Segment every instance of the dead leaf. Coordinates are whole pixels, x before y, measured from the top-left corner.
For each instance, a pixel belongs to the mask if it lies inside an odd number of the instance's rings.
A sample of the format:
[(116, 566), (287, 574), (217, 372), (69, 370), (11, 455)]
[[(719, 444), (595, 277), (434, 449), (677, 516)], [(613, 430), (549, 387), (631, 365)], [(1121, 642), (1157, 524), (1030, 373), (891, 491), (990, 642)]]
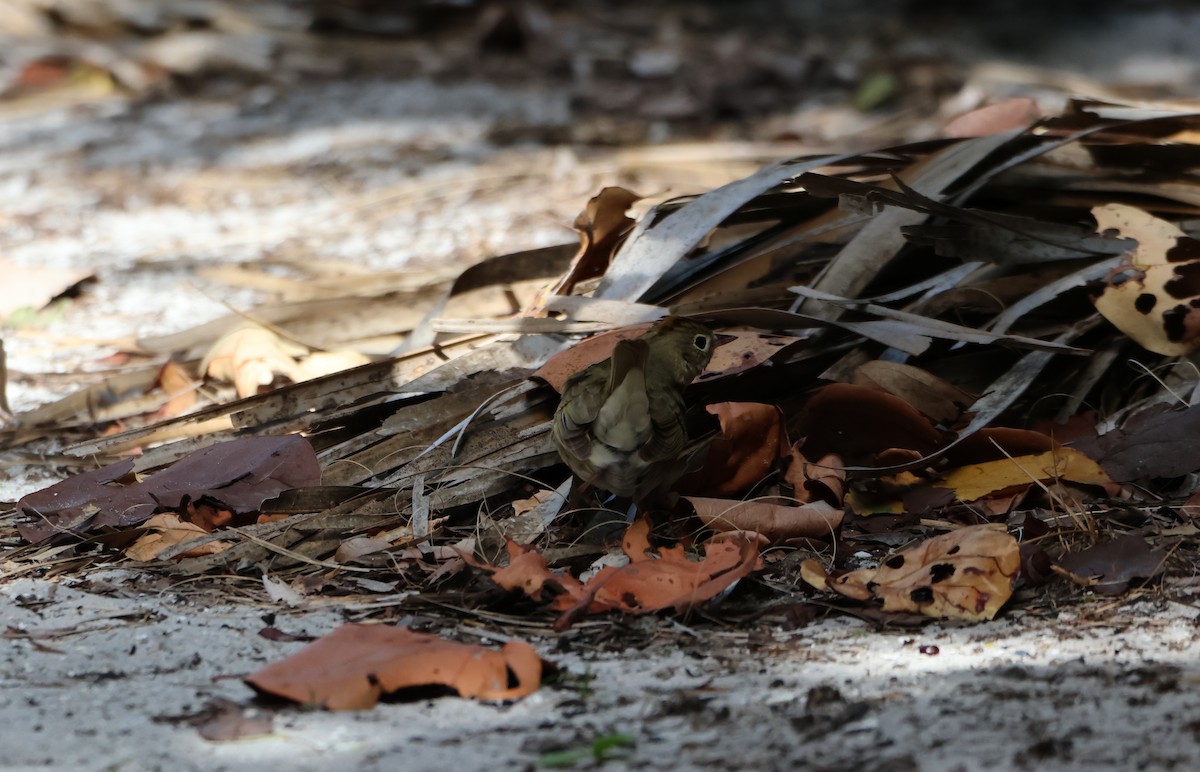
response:
[(1134, 579), (1151, 579), (1162, 572), (1166, 559), (1166, 553), (1160, 549), (1152, 548), (1144, 538), (1132, 535), (1122, 535), (1108, 542), (1090, 547), (1081, 551), (1064, 555), (1057, 564), (1069, 573), (1072, 580), (1103, 595), (1115, 595), (1124, 593)]
[(1200, 347), (1200, 242), (1186, 234), (1177, 226), (1134, 207), (1120, 204), (1110, 204), (1092, 208), (1099, 234), (1114, 229), (1122, 237), (1136, 240), (1138, 245), (1108, 277), (1103, 293), (1093, 300), (1098, 311), (1111, 323), (1147, 350), (1164, 355), (1186, 355)]
[(929, 455), (944, 444), (943, 436), (928, 419), (902, 399), (877, 389), (836, 382), (822, 388), (808, 401), (789, 431), (792, 437), (801, 439), (804, 453), (809, 456), (839, 455), (852, 464), (873, 464), (884, 451), (897, 448), (914, 451), (921, 456)]
[(953, 490), (959, 500), (969, 502), (1012, 489), (1061, 479), (1088, 485), (1105, 485), (1113, 482), (1100, 466), (1082, 453), (1072, 448), (1059, 448), (1042, 454), (1010, 458), (962, 467), (951, 471), (937, 487)]
[[(125, 554), (132, 560), (145, 561), (155, 560), (166, 549), (207, 534), (205, 529), (193, 523), (181, 520), (178, 515), (171, 513), (163, 513), (150, 518), (142, 526), (148, 531), (125, 550)], [(218, 541), (208, 541), (194, 548), (173, 556), (179, 558), (221, 553), (230, 546), (230, 542)]]
[(564, 612), (555, 623), (555, 630), (564, 630), (581, 614), (617, 610), (628, 613), (647, 613), (671, 608), (680, 613), (698, 604), (712, 599), (761, 566), (756, 544), (748, 539), (740, 544), (720, 542), (707, 545), (704, 559), (698, 562), (687, 559), (683, 546), (667, 547), (657, 550), (657, 559), (632, 560), (628, 565), (604, 567), (583, 586), (581, 596), (572, 604), (568, 595), (559, 595), (552, 606)]
[(594, 335), (554, 355), (531, 374), (550, 384), (557, 392), (561, 393), (566, 381), (573, 375), (594, 364), (610, 357), (617, 342), (638, 337), (650, 329), (651, 323), (644, 323)]
[(1038, 431), (1003, 427), (986, 427), (947, 450), (945, 457), (952, 466), (964, 466), (999, 460), (1009, 457), (1033, 455), (1049, 452), (1059, 447), (1058, 443), (1050, 436)]
[(726, 402), (706, 406), (706, 411), (719, 419), (722, 433), (711, 441), (702, 467), (682, 478), (675, 487), (679, 492), (699, 495), (718, 496), (732, 496), (749, 489), (774, 471), (780, 458), (783, 445), (782, 412), (774, 405), (746, 402)]
[(613, 254), (624, 238), (634, 227), (636, 221), (626, 215), (629, 208), (642, 197), (617, 185), (604, 188), (589, 200), (584, 210), (575, 220), (574, 227), (579, 233), (580, 247), (569, 268), (550, 293), (554, 295), (569, 295), (577, 283), (604, 275), (608, 267)]
[(814, 462), (808, 461), (798, 446), (792, 448), (790, 461), (785, 474), (785, 479), (793, 488), (795, 498), (803, 502), (822, 500), (835, 506), (841, 506), (845, 500), (846, 482), (845, 462), (838, 456), (830, 453)]
[(1158, 478), (1176, 478), (1200, 470), (1200, 444), (1194, 440), (1200, 433), (1200, 403), (1180, 409), (1170, 409), (1162, 405), (1146, 408), (1133, 414), (1118, 428), (1097, 437), (1083, 437), (1072, 442), (1072, 446), (1099, 462), (1112, 479), (1118, 482), (1147, 481)]
[(801, 577), (818, 589), (828, 589), (857, 600), (880, 600), (884, 612), (917, 612), (937, 618), (953, 618), (977, 621), (992, 619), (1011, 595), (1020, 565), (1019, 546), (1001, 525), (988, 524), (967, 527), (929, 539), (889, 558), (877, 569), (863, 569), (831, 576), (814, 560), (805, 561)]
[(81, 474), (21, 498), (17, 509), (34, 520), (18, 526), (21, 537), (36, 543), (60, 532), (83, 533), (102, 526), (125, 527), (142, 523), (159, 510), (180, 510), (190, 502), (209, 498), (240, 514), (256, 513), (263, 502), (290, 488), (319, 485), (320, 467), (311, 444), (299, 435), (246, 437), (209, 446), (140, 481), (127, 480), (135, 462), (129, 459), (94, 471)]
[(942, 130), (943, 136), (957, 138), (986, 136), (1027, 126), (1038, 120), (1043, 115), (1035, 100), (1024, 97), (1015, 97), (979, 108), (959, 116), (948, 123)]
[(371, 707), (381, 698), (409, 688), (443, 686), (456, 691), (460, 696), (489, 700), (513, 700), (529, 695), (538, 688), (545, 665), (531, 645), (518, 641), (507, 642), (500, 651), (446, 640), (434, 636), (388, 625), (346, 624), (283, 660), (268, 666), (243, 679), (256, 691), (331, 710), (359, 710)]
[(471, 554), (459, 553), (469, 565), (487, 572), (496, 584), (511, 591), (520, 591), (538, 601), (552, 595), (552, 608), (563, 612), (555, 624), (556, 629), (566, 629), (578, 616), (614, 610), (630, 613), (646, 613), (672, 608), (680, 612), (715, 597), (738, 580), (761, 567), (757, 547), (749, 540), (711, 544), (706, 548), (704, 560), (689, 560), (683, 547), (668, 547), (652, 551), (648, 541), (649, 522), (642, 520), (628, 528), (622, 546), (631, 560), (627, 565), (603, 567), (584, 583), (565, 571), (550, 571), (544, 556), (533, 548), (508, 541), (509, 564), (501, 567), (479, 563)]
[(884, 391), (905, 401), (937, 424), (950, 425), (961, 415), (964, 409), (975, 402), (977, 395), (968, 392), (926, 371), (911, 365), (881, 360), (873, 360), (856, 368), (851, 382), (856, 385), (871, 387)]
[(732, 530), (753, 532), (763, 535), (770, 543), (778, 543), (797, 538), (831, 539), (840, 526), (844, 512), (821, 500), (797, 506), (773, 503), (760, 500), (742, 501), (684, 496), (693, 506), (699, 519), (710, 529), (719, 532)]
[(161, 419), (170, 418), (182, 415), (192, 409), (197, 401), (197, 383), (183, 366), (173, 361), (168, 361), (163, 366), (159, 374), (157, 384), (166, 394), (168, 398), (166, 404), (156, 413), (155, 418)]
[(307, 348), (284, 340), (270, 330), (256, 326), (244, 326), (230, 331), (215, 342), (204, 357), (200, 371), (217, 380), (233, 383), (239, 397), (244, 398), (258, 393), (260, 389), (271, 385), (279, 375), (296, 383), (301, 380), (297, 358), (308, 353)]
[(697, 379), (697, 383), (728, 376), (748, 370), (783, 354), (802, 339), (797, 337), (773, 334), (755, 330), (722, 330), (718, 346), (714, 349), (713, 356), (704, 372)]
[(96, 278), (92, 272), (17, 265), (6, 258), (0, 258), (0, 275), (5, 279), (0, 284), (0, 321), (7, 320), (13, 312), (23, 308), (39, 310), (72, 288), (86, 281), (92, 281)]

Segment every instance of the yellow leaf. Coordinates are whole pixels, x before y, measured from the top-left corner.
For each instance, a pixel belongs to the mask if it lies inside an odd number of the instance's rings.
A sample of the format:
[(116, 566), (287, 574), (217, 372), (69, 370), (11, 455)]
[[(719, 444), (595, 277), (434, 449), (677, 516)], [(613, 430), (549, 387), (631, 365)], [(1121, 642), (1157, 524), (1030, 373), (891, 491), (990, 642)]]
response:
[(1097, 463), (1073, 448), (1062, 447), (1040, 454), (1015, 457), (961, 467), (952, 471), (939, 487), (954, 489), (959, 500), (970, 502), (1010, 488), (1060, 479), (1082, 484), (1101, 485), (1112, 483), (1111, 479)]
[(1125, 205), (1110, 204), (1092, 208), (1099, 233), (1114, 229), (1123, 237), (1136, 240), (1138, 245), (1108, 278), (1102, 294), (1093, 300), (1097, 310), (1111, 323), (1145, 349), (1164, 355), (1186, 355), (1200, 347), (1200, 310), (1191, 304), (1197, 298), (1196, 277), (1200, 269), (1200, 242), (1188, 236), (1174, 224), (1155, 217), (1142, 210)]

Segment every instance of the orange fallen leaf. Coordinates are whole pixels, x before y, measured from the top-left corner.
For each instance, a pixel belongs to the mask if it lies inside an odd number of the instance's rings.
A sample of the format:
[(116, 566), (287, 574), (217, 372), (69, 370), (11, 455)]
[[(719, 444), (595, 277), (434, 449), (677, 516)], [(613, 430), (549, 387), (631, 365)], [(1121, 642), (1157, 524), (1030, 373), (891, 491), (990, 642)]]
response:
[(937, 487), (953, 490), (959, 500), (969, 502), (1012, 488), (1062, 479), (1081, 484), (1107, 485), (1113, 482), (1098, 464), (1074, 448), (1058, 448), (1041, 454), (1009, 458), (961, 467), (950, 472)]
[(953, 618), (977, 621), (992, 619), (1010, 596), (1020, 567), (1019, 545), (1001, 524), (987, 524), (967, 527), (932, 538), (887, 558), (879, 568), (858, 570), (839, 575), (829, 575), (817, 560), (806, 560), (800, 569), (802, 578), (817, 589), (830, 590), (857, 600), (880, 600), (886, 612), (916, 612), (939, 618)]
[(706, 527), (718, 532), (729, 531), (751, 531), (760, 534), (774, 544), (796, 538), (830, 538), (841, 524), (844, 512), (823, 501), (812, 502), (798, 506), (778, 504), (759, 500), (743, 501), (685, 496), (695, 509), (697, 515)]
[(719, 419), (722, 434), (711, 441), (703, 466), (680, 480), (675, 487), (681, 492), (713, 496), (732, 496), (750, 488), (774, 471), (783, 442), (782, 412), (774, 405), (745, 402), (726, 402), (706, 406), (706, 411)]
[(272, 664), (243, 679), (253, 689), (304, 704), (335, 710), (358, 710), (372, 707), (382, 696), (413, 687), (446, 686), (462, 696), (490, 700), (514, 700), (528, 695), (538, 688), (545, 664), (531, 645), (518, 641), (509, 641), (498, 651), (386, 625), (346, 624), (277, 663)]
[(682, 611), (717, 596), (739, 579), (761, 567), (756, 545), (750, 540), (716, 543), (707, 546), (703, 561), (690, 560), (681, 546), (651, 550), (648, 539), (649, 522), (639, 520), (627, 532), (622, 546), (631, 560), (627, 565), (603, 567), (584, 584), (567, 571), (551, 571), (543, 555), (530, 546), (508, 541), (509, 564), (502, 567), (488, 565), (463, 552), (458, 553), (469, 565), (489, 573), (494, 583), (511, 591), (520, 591), (538, 601), (552, 595), (551, 608), (564, 612), (555, 624), (556, 629), (565, 629), (580, 615), (616, 610), (628, 613), (647, 613), (670, 608)]
[(658, 559), (635, 561), (623, 566), (609, 566), (601, 569), (582, 587), (582, 595), (571, 605), (569, 595), (559, 595), (552, 606), (564, 612), (555, 623), (555, 630), (565, 629), (581, 614), (616, 610), (628, 613), (646, 613), (672, 608), (681, 613), (724, 592), (735, 582), (761, 567), (757, 546), (748, 540), (738, 544), (727, 542), (712, 543), (706, 546), (704, 560), (698, 561), (688, 560), (683, 546), (667, 547), (658, 550)]

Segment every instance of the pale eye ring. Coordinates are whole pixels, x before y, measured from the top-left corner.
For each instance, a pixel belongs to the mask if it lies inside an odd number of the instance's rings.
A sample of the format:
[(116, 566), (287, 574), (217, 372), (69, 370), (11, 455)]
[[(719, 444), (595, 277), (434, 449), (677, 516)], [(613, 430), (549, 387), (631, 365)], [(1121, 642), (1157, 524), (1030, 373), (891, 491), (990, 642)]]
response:
[(708, 338), (703, 335), (696, 335), (693, 340), (693, 345), (701, 351), (707, 351), (709, 344)]

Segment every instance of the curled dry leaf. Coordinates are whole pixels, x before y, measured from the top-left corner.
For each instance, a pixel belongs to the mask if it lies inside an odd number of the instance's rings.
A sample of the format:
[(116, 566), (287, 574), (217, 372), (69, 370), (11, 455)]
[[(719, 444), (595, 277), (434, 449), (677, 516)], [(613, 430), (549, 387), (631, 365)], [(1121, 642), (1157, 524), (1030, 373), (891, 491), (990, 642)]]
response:
[(844, 512), (821, 500), (797, 506), (780, 504), (759, 500), (743, 501), (685, 496), (694, 508), (699, 519), (710, 529), (718, 532), (733, 531), (753, 532), (760, 534), (773, 544), (797, 538), (830, 538), (841, 524)]
[(801, 577), (819, 590), (829, 589), (858, 601), (879, 600), (886, 612), (918, 612), (928, 616), (976, 621), (992, 619), (1011, 595), (1020, 566), (1020, 554), (1017, 542), (1001, 525), (989, 524), (968, 527), (932, 538), (888, 558), (878, 569), (863, 569), (839, 575), (829, 575), (816, 560), (806, 560), (802, 566)]
[(580, 247), (569, 268), (554, 288), (553, 294), (569, 294), (576, 283), (604, 275), (616, 249), (636, 223), (626, 213), (630, 207), (642, 197), (617, 185), (604, 188), (589, 200), (584, 210), (576, 218), (574, 226), (579, 233)]
[(885, 452), (897, 449), (911, 451), (918, 457), (929, 455), (944, 444), (942, 433), (935, 428), (928, 419), (903, 399), (874, 388), (836, 382), (822, 388), (807, 402), (794, 425), (789, 427), (791, 436), (802, 441), (804, 452), (812, 458), (834, 453), (844, 458), (852, 465), (873, 465)]
[(960, 501), (970, 502), (991, 495), (1034, 484), (1060, 480), (1092, 485), (1107, 485), (1113, 482), (1100, 466), (1082, 453), (1072, 448), (1059, 448), (1042, 454), (1010, 458), (962, 467), (951, 471), (937, 487), (953, 490)]
[[(126, 555), (133, 560), (144, 561), (154, 560), (164, 551), (169, 548), (207, 534), (208, 531), (196, 524), (182, 520), (178, 515), (171, 513), (163, 513), (150, 518), (142, 525), (147, 531), (125, 550)], [(230, 546), (230, 542), (210, 541), (175, 556), (179, 559), (222, 552)]]
[(1200, 347), (1200, 242), (1186, 234), (1177, 226), (1134, 207), (1118, 204), (1110, 204), (1092, 208), (1099, 233), (1114, 229), (1123, 237), (1136, 240), (1138, 245), (1110, 275), (1100, 296), (1094, 298), (1095, 307), (1111, 323), (1147, 350), (1169, 356), (1189, 354)]
[(259, 389), (273, 383), (278, 375), (293, 381), (299, 381), (297, 357), (308, 353), (307, 348), (283, 340), (272, 331), (255, 326), (234, 329), (217, 340), (204, 357), (201, 368), (206, 375), (217, 380), (233, 383), (239, 397), (244, 398), (258, 393)]
[(774, 471), (783, 447), (782, 412), (774, 405), (745, 402), (727, 402), (705, 406), (707, 412), (718, 417), (722, 433), (711, 441), (703, 466), (680, 480), (675, 487), (680, 491), (699, 495), (732, 496), (750, 488)]
[(800, 447), (792, 447), (790, 462), (785, 473), (785, 479), (793, 488), (795, 498), (803, 502), (822, 500), (836, 506), (841, 506), (845, 499), (846, 479), (845, 462), (836, 454), (828, 454), (811, 463), (802, 453)]
[(446, 640), (439, 637), (385, 625), (346, 624), (281, 661), (268, 666), (245, 678), (245, 682), (257, 691), (332, 710), (357, 710), (372, 707), (382, 696), (417, 687), (443, 686), (456, 691), (460, 696), (491, 700), (511, 700), (526, 696), (538, 688), (545, 664), (530, 644), (510, 640), (500, 651)]

